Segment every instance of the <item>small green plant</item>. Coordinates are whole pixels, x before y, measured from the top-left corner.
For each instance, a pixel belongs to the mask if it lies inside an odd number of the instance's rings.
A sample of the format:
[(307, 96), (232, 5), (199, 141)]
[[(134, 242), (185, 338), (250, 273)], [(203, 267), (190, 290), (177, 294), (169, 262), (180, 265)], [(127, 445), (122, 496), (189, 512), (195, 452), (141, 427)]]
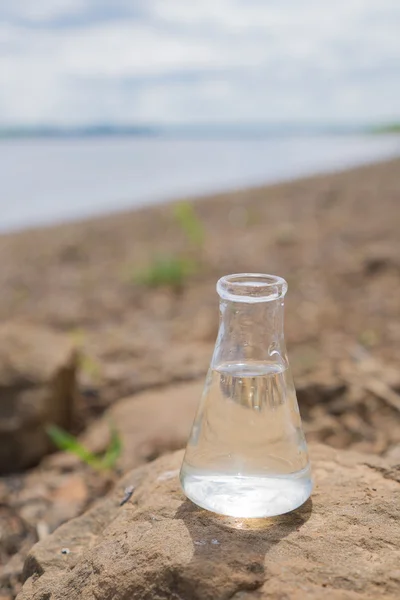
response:
[(188, 202), (180, 202), (173, 207), (173, 214), (178, 224), (191, 244), (196, 247), (202, 247), (204, 243), (205, 235), (203, 224), (195, 212), (193, 205)]
[(122, 444), (120, 436), (114, 427), (110, 426), (110, 442), (108, 448), (102, 456), (98, 456), (90, 451), (78, 441), (76, 437), (56, 425), (49, 425), (46, 430), (54, 445), (59, 449), (73, 454), (85, 463), (96, 470), (101, 471), (112, 470), (115, 466), (118, 459), (122, 451)]
[[(168, 286), (178, 290), (182, 287), (186, 278), (195, 272), (198, 268), (197, 260), (192, 258), (172, 255), (164, 257), (155, 257), (148, 267), (134, 274), (134, 281), (139, 284), (151, 287)], [(201, 221), (196, 214), (192, 204), (188, 202), (180, 202), (173, 207), (173, 216), (186, 237), (189, 244), (194, 248), (200, 248), (203, 246), (205, 237), (203, 225)], [(188, 249), (187, 256), (191, 254)]]
[(93, 381), (97, 382), (101, 379), (102, 375), (102, 371), (101, 366), (94, 358), (87, 354), (81, 352), (79, 356), (79, 365), (83, 373), (85, 373)]
[(156, 287), (166, 285), (179, 289), (183, 284), (186, 277), (194, 272), (195, 266), (191, 260), (175, 257), (169, 257), (165, 258), (157, 258), (145, 269), (136, 273), (133, 279), (138, 283), (152, 287)]

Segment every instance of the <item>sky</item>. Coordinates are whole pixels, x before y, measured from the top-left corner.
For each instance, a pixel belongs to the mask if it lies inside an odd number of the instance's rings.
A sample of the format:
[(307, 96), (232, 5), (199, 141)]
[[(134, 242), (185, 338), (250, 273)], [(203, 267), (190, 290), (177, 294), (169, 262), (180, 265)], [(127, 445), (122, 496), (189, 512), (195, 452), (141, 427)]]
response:
[(48, 125), (73, 126), (107, 123), (115, 124), (178, 123), (230, 123), (289, 122), (372, 123), (400, 120), (400, 0), (337, 0), (331, 3), (320, 0), (0, 0), (0, 126)]

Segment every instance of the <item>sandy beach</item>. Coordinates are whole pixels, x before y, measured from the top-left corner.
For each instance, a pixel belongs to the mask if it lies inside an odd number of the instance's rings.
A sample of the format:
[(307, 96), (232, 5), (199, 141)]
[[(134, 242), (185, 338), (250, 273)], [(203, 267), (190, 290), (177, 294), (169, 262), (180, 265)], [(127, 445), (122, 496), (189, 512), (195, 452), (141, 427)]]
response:
[[(378, 358), (395, 365), (400, 357), (400, 297), (398, 293), (400, 266), (399, 212), (400, 190), (400, 159), (384, 163), (263, 188), (252, 189), (193, 200), (196, 215), (204, 231), (202, 247), (191, 245), (174, 215), (174, 203), (53, 227), (29, 230), (0, 236), (0, 254), (2, 258), (0, 320), (21, 320), (49, 327), (77, 340), (87, 358), (81, 377), (83, 392), (87, 391), (89, 420), (116, 399), (145, 389), (203, 376), (207, 369), (216, 335), (218, 322), (218, 300), (215, 290), (216, 279), (225, 274), (239, 272), (265, 272), (283, 276), (290, 284), (286, 300), (286, 340), (293, 370), (299, 381), (304, 374), (336, 370), (333, 361), (346, 361), (359, 344)], [(191, 261), (196, 267), (178, 285), (147, 285), (137, 282), (159, 259)], [(352, 444), (355, 440), (350, 436), (340, 444)]]
[[(201, 248), (192, 248), (175, 218), (171, 204), (53, 227), (34, 229), (0, 236), (0, 254), (2, 258), (0, 316), (1, 320), (25, 318), (65, 331), (82, 330), (89, 346), (95, 346), (99, 361), (106, 357), (108, 336), (121, 330), (138, 352), (131, 384), (133, 390), (155, 382), (162, 377), (164, 361), (170, 362), (176, 349), (202, 340), (213, 341), (217, 319), (217, 299), (214, 288), (217, 278), (223, 274), (248, 271), (280, 274), (289, 281), (286, 333), (290, 349), (301, 343), (320, 345), (328, 335), (341, 333), (359, 341), (365, 339), (382, 357), (396, 359), (400, 332), (396, 323), (400, 301), (395, 292), (399, 274), (399, 222), (400, 160), (263, 188), (252, 189), (193, 200), (196, 214), (202, 225), (205, 238)], [(156, 258), (191, 256), (198, 264), (196, 270), (184, 280), (182, 288), (177, 292), (167, 286), (152, 288), (136, 283), (136, 274), (148, 268)], [(176, 368), (183, 376), (186, 366), (177, 358)]]

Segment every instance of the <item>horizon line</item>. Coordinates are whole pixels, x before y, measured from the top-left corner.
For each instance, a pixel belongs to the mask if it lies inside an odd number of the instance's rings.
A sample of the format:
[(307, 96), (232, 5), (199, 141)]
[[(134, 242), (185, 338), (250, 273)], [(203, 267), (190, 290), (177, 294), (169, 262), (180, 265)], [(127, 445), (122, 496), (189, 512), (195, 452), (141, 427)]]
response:
[(30, 125), (0, 125), (0, 138), (15, 137), (87, 137), (121, 135), (142, 136), (163, 136), (171, 134), (184, 134), (206, 135), (222, 133), (223, 134), (251, 134), (252, 136), (270, 134), (306, 134), (314, 133), (318, 134), (363, 133), (400, 133), (400, 120), (367, 123), (331, 122), (278, 121), (270, 122), (209, 122), (155, 123), (120, 124), (101, 122), (89, 124), (75, 125), (42, 124)]

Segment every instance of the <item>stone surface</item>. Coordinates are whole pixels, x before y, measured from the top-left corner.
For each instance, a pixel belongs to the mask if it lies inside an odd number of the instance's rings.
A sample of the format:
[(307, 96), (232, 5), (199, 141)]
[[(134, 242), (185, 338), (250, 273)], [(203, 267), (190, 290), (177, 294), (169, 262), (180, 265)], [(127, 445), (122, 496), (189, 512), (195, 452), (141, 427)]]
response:
[[(183, 452), (165, 456), (126, 475), (111, 494), (82, 516), (62, 526), (53, 534), (34, 546), (25, 563), (24, 575), (27, 579), (17, 600), (186, 600), (319, 599), (355, 600), (379, 598), (394, 599), (400, 595), (400, 532), (396, 524), (400, 520), (398, 468), (381, 459), (345, 451), (337, 451), (324, 446), (311, 446), (311, 453), (315, 483), (312, 500), (293, 513), (273, 519), (249, 521), (223, 518), (199, 509), (183, 497), (177, 477)], [(133, 495), (124, 505), (120, 505), (126, 486), (134, 486)]]
[(71, 424), (74, 415), (76, 356), (72, 343), (63, 335), (54, 333), (46, 328), (34, 326), (24, 323), (8, 323), (0, 326), (0, 473), (12, 472), (34, 464), (49, 450), (50, 444), (45, 429), (46, 424), (54, 423), (68, 428)]
[[(360, 386), (363, 380), (361, 371), (355, 364), (351, 371), (351, 381), (326, 359), (315, 368), (316, 355), (311, 348), (298, 354), (291, 354), (291, 363), (294, 368), (304, 427), (308, 440), (325, 441), (339, 449), (351, 445), (368, 452), (371, 448), (382, 453), (390, 441), (395, 444), (387, 456), (392, 462), (398, 462), (399, 430), (393, 409), (372, 396), (365, 400), (365, 393)], [(57, 453), (45, 457), (40, 466), (27, 473), (0, 479), (0, 504), (14, 509), (14, 513), (26, 524), (13, 547), (3, 548), (3, 554), (0, 558), (0, 590), (7, 589), (14, 598), (19, 588), (23, 562), (30, 547), (41, 532), (52, 533), (58, 526), (86, 510), (113, 485), (113, 476), (93, 472), (71, 454)], [(107, 448), (109, 441), (109, 422), (113, 421), (122, 438), (123, 451), (118, 463), (118, 470), (125, 472), (165, 453), (184, 446), (204, 383), (203, 378), (191, 383), (183, 383), (138, 393), (118, 401), (108, 409), (102, 418), (92, 423), (79, 439), (93, 451), (102, 452)], [(397, 373), (388, 372), (380, 364), (375, 376), (398, 389)], [(339, 357), (343, 355), (343, 344), (339, 343)], [(376, 368), (375, 359), (371, 367)], [(303, 372), (311, 367), (313, 371)]]

